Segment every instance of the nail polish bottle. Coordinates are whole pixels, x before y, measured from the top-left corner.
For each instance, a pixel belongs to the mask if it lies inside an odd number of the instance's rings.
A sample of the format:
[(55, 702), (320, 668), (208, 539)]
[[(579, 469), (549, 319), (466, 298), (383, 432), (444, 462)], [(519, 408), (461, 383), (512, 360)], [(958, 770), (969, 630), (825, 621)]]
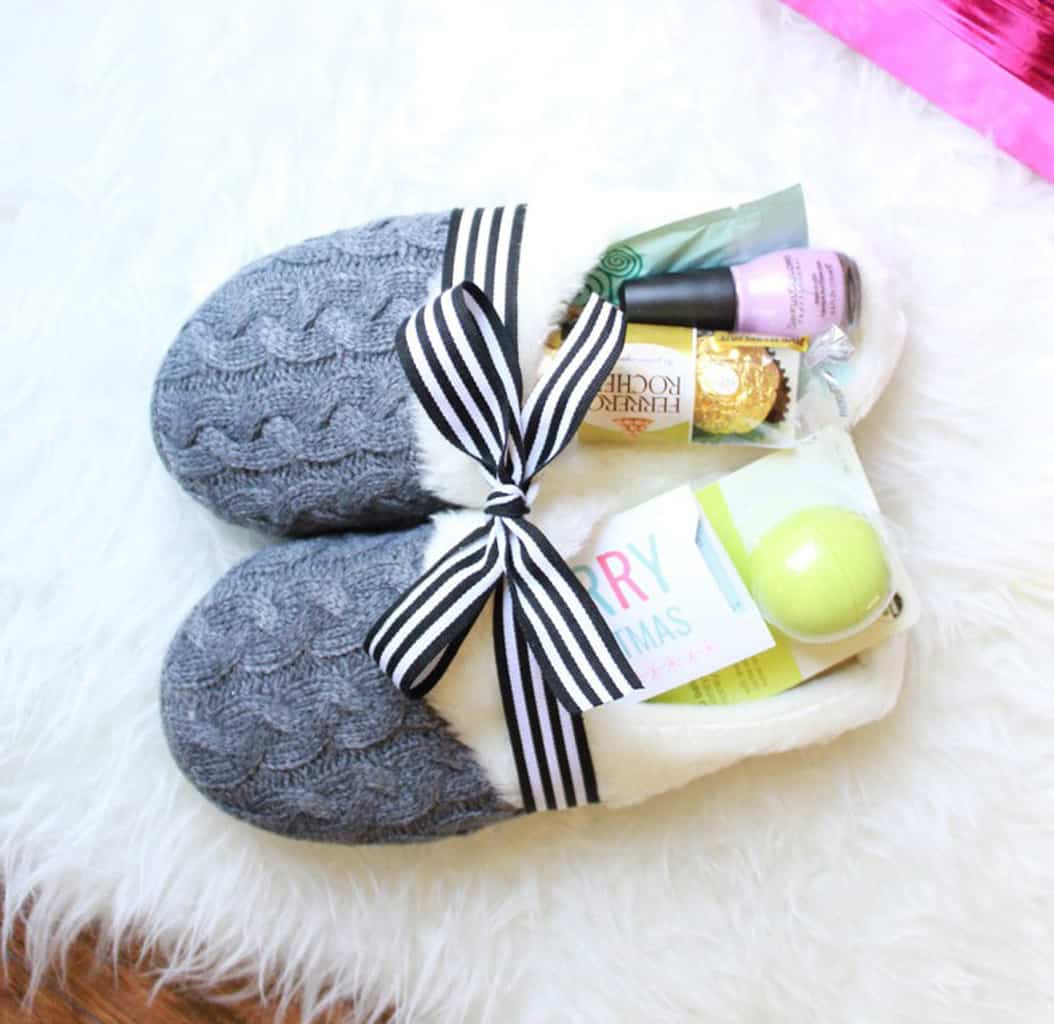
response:
[(816, 334), (835, 324), (845, 329), (857, 321), (860, 303), (860, 277), (856, 263), (840, 252), (807, 248), (774, 251), (737, 266), (646, 277), (625, 281), (620, 290), (620, 300), (629, 322), (690, 326), (702, 329), (791, 337)]

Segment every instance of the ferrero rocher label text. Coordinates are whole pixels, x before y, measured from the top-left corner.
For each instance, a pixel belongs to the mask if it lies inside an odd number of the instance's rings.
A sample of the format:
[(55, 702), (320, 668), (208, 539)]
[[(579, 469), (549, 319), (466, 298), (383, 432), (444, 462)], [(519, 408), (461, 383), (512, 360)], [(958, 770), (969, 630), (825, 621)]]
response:
[(660, 441), (690, 442), (691, 438), (694, 386), (694, 332), (689, 328), (636, 324), (628, 324), (624, 348), (617, 363), (592, 401), (580, 435), (585, 440), (600, 441), (607, 440), (624, 443)]
[(592, 402), (590, 411), (594, 413), (633, 412), (666, 415), (680, 415), (682, 408), (682, 380), (668, 375), (619, 372), (617, 365)]

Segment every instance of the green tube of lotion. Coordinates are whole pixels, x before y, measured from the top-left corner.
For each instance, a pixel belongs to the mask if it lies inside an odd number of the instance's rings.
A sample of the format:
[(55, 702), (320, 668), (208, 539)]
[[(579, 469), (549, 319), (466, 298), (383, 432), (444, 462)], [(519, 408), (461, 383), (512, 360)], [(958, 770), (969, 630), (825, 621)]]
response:
[(742, 205), (715, 210), (658, 227), (623, 240), (608, 248), (599, 263), (586, 275), (585, 286), (571, 305), (582, 306), (592, 291), (617, 304), (619, 287), (623, 281), (649, 275), (738, 264), (767, 252), (808, 246), (808, 228), (803, 194), (800, 184)]

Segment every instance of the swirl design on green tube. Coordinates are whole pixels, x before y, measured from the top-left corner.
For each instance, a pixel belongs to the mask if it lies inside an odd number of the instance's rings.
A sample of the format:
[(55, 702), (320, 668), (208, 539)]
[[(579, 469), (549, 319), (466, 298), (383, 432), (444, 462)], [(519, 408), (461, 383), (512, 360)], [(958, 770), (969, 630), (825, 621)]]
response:
[(586, 287), (608, 301), (617, 303), (619, 286), (623, 281), (640, 276), (644, 269), (644, 259), (636, 249), (626, 244), (618, 244), (608, 249), (604, 254), (600, 263), (586, 275)]
[(600, 268), (612, 276), (624, 280), (639, 276), (643, 269), (644, 263), (643, 257), (637, 250), (626, 244), (619, 244), (608, 249), (601, 259)]

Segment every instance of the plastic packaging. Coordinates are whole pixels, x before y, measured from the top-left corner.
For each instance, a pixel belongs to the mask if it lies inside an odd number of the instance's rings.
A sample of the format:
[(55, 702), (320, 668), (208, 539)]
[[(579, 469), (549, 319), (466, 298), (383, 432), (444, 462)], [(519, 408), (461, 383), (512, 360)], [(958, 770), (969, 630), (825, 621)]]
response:
[[(592, 402), (578, 436), (588, 443), (651, 444), (734, 444), (787, 449), (826, 426), (843, 426), (849, 410), (831, 366), (850, 358), (853, 349), (846, 334), (836, 327), (815, 338), (773, 338), (659, 325), (628, 324), (623, 353)], [(547, 374), (560, 359), (560, 348), (548, 348), (543, 358), (542, 372)]]
[(848, 432), (828, 428), (791, 450), (774, 452), (694, 491), (702, 512), (731, 561), (755, 608), (770, 627), (774, 647), (665, 692), (655, 700), (667, 703), (727, 704), (773, 696), (814, 677), (911, 626), (919, 619), (919, 603)]

